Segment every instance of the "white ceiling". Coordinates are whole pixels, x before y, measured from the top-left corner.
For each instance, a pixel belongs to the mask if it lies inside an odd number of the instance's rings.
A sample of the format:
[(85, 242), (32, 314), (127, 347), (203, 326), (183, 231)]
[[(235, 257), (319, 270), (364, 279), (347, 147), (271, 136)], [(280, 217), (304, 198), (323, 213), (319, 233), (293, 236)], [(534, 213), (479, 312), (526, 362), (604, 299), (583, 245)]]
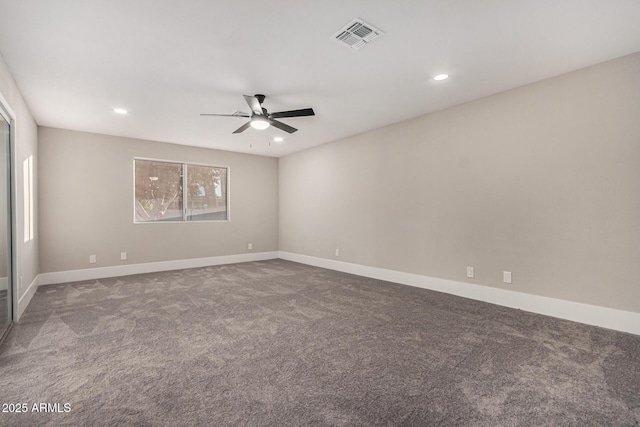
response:
[[(199, 0), (0, 0), (0, 50), (39, 125), (139, 138), (273, 156), (280, 156), (448, 107), (627, 54), (640, 51), (640, 0), (285, 0), (257, 1)], [(281, 120), (300, 130), (291, 136), (275, 129), (231, 135), (245, 120), (238, 118), (200, 117), (201, 112), (231, 114), (236, 110), (249, 111), (241, 95), (266, 94), (265, 108), (274, 111), (313, 107), (317, 116)], [(357, 16), (387, 33), (360, 51), (352, 50), (329, 37)], [(113, 107), (127, 108), (131, 113), (123, 117), (112, 112)], [(448, 72), (450, 79), (436, 83), (431, 76)], [(268, 144), (274, 135), (285, 135), (285, 142)]]

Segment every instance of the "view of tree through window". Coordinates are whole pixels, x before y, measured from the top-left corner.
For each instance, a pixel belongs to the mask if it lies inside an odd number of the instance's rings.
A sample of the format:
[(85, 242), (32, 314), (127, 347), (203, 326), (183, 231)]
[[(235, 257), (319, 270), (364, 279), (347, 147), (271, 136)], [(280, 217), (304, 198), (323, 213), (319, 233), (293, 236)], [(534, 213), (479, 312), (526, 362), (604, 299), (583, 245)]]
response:
[(180, 221), (198, 221), (227, 220), (227, 168), (208, 166), (135, 159), (135, 222)]
[(216, 168), (204, 166), (187, 165), (187, 191), (188, 195), (187, 200), (187, 220), (226, 220), (226, 195), (227, 191), (226, 184), (226, 180), (227, 171), (223, 168)]

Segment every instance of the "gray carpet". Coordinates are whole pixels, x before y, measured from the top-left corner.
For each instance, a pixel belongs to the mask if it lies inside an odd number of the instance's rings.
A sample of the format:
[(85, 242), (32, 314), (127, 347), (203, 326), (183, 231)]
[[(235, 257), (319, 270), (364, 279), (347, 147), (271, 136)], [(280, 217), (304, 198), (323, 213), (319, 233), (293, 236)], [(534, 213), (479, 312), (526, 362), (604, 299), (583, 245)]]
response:
[[(0, 402), (28, 404), (28, 413), (0, 413), (1, 426), (110, 426), (119, 425), (156, 426), (202, 425), (296, 426), (315, 425), (378, 426), (638, 426), (640, 422), (640, 337), (433, 292), (278, 260), (273, 260), (40, 287), (19, 324), (14, 327), (0, 350)], [(59, 403), (56, 413), (31, 412), (34, 403)], [(70, 412), (64, 412), (64, 403), (70, 403)]]

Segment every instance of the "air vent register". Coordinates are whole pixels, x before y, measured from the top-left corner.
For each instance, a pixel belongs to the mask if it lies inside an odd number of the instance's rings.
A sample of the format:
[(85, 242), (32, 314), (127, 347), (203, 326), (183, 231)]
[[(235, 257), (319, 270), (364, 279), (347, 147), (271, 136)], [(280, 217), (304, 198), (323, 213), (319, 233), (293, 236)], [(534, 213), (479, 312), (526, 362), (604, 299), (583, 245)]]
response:
[(358, 18), (356, 18), (332, 36), (333, 39), (350, 47), (350, 48), (358, 50), (362, 48), (384, 34), (382, 31)]

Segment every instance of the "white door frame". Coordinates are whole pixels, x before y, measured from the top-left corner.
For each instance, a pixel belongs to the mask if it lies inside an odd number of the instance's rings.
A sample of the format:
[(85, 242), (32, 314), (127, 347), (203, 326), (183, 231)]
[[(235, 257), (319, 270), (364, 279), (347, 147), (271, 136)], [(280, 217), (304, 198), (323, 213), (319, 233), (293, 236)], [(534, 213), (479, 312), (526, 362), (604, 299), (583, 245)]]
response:
[(17, 232), (17, 214), (16, 207), (17, 183), (15, 171), (17, 162), (16, 143), (16, 117), (15, 113), (8, 102), (0, 92), (0, 113), (9, 124), (10, 128), (9, 149), (10, 159), (9, 163), (10, 173), (10, 199), (11, 209), (9, 213), (11, 233), (10, 239), (11, 263), (11, 271), (12, 317), (13, 322), (18, 322), (18, 304), (19, 298), (17, 286), (18, 269)]

